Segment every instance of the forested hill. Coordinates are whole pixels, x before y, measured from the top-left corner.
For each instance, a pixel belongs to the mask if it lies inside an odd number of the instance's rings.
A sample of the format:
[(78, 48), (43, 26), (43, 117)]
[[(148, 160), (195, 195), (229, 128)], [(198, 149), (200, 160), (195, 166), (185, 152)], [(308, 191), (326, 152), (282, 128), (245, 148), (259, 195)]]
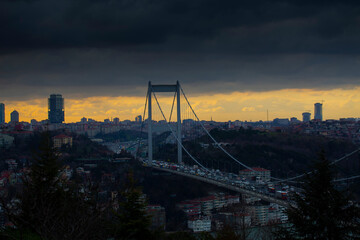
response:
[(106, 141), (111, 141), (109, 142), (116, 141), (124, 142), (129, 141), (133, 141), (139, 138), (140, 137), (144, 139), (147, 137), (147, 133), (133, 130), (123, 130), (112, 133), (108, 133), (106, 134), (100, 133), (95, 136), (95, 138), (100, 138)]
[[(258, 166), (272, 170), (272, 175), (280, 177), (289, 177), (303, 172), (309, 169), (313, 160), (317, 158), (320, 151), (324, 151), (326, 156), (330, 160), (334, 160), (359, 148), (349, 141), (318, 136), (304, 135), (274, 132), (264, 132), (250, 129), (230, 130), (226, 130), (212, 129), (211, 134), (218, 142), (229, 143), (225, 147), (229, 152), (239, 160), (248, 165), (253, 167)], [(217, 148), (210, 145), (209, 148), (200, 148), (197, 144), (187, 143), (186, 145), (191, 148), (197, 157), (201, 159), (202, 163), (209, 166), (220, 159), (219, 168), (229, 168), (231, 165), (234, 172), (236, 163), (228, 157)], [(360, 154), (356, 154), (343, 162), (337, 166), (341, 176), (355, 173), (360, 174)], [(209, 138), (204, 136), (198, 142), (210, 143)]]

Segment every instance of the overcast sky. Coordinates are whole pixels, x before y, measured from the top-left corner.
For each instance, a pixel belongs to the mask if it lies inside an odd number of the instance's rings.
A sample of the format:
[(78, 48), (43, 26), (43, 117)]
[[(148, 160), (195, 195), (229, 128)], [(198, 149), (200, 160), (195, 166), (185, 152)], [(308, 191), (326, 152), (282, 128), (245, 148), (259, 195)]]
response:
[(204, 96), (237, 92), (268, 92), (286, 89), (309, 89), (321, 91), (342, 90), (352, 90), (360, 87), (360, 1), (293, 1), (262, 0), (256, 1), (170, 0), (26, 0), (0, 0), (0, 102), (11, 104), (20, 101), (45, 98), (51, 93), (61, 93), (69, 99), (78, 99), (90, 97), (123, 97), (144, 96), (148, 81), (155, 83), (174, 83), (177, 79), (191, 96)]

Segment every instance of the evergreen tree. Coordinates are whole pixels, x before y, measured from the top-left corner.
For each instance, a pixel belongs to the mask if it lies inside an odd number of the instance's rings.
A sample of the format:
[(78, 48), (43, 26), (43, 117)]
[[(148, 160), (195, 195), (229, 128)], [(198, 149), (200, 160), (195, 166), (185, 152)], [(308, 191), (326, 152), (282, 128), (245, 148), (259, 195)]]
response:
[(240, 237), (231, 226), (227, 225), (225, 225), (217, 234), (216, 240), (238, 240), (242, 239)]
[(334, 173), (328, 160), (325, 157), (322, 152), (319, 159), (314, 165), (314, 171), (308, 175), (303, 186), (303, 193), (294, 195), (295, 204), (286, 210), (289, 219), (290, 227), (281, 229), (277, 234), (279, 239), (324, 239), (328, 240), (351, 239), (360, 239), (360, 212), (358, 207), (350, 201), (349, 196), (343, 192), (336, 190), (332, 181)]
[(166, 236), (165, 240), (195, 240), (197, 239), (193, 236), (194, 235), (188, 232), (184, 232), (180, 231), (178, 232), (172, 233)]
[(58, 160), (57, 154), (52, 147), (52, 143), (48, 134), (44, 134), (40, 147), (40, 151), (36, 156), (28, 174), (24, 176), (24, 183), (22, 191), (17, 198), (12, 200), (7, 211), (9, 218), (14, 224), (22, 237), (22, 233), (33, 233), (37, 235), (42, 239), (101, 239), (101, 226), (100, 213), (97, 208), (91, 192), (87, 192), (86, 194), (80, 193), (78, 186), (73, 184), (61, 178), (61, 166)]
[(136, 181), (134, 180), (132, 172), (128, 173), (125, 185), (120, 197), (119, 209), (115, 212), (114, 221), (113, 232), (113, 236), (117, 239), (132, 239), (136, 240), (147, 239), (151, 239), (154, 237), (152, 232), (150, 230), (150, 217), (145, 210), (147, 205), (142, 193), (140, 187), (136, 186)]
[(201, 232), (198, 237), (198, 240), (215, 240), (215, 238), (208, 232)]

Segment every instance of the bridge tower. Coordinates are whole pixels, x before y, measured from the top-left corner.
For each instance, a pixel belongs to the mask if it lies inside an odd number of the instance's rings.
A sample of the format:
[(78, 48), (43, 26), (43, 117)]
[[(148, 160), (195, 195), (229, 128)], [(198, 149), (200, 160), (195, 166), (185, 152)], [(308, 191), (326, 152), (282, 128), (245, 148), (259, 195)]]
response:
[(153, 155), (152, 134), (152, 100), (151, 102), (153, 92), (171, 92), (176, 93), (177, 101), (176, 99), (177, 105), (177, 129), (176, 133), (178, 141), (178, 147), (177, 145), (178, 153), (178, 163), (181, 164), (182, 162), (182, 158), (181, 129), (181, 122), (180, 101), (180, 85), (178, 81), (175, 85), (152, 85), (150, 80), (148, 86), (148, 92), (147, 96), (148, 100), (148, 157), (151, 162), (153, 159)]

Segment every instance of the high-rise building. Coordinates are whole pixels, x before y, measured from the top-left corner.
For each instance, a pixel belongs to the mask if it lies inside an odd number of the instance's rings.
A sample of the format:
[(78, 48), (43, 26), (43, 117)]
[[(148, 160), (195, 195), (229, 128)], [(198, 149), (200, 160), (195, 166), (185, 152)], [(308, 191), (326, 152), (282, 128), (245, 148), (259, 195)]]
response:
[(48, 100), (48, 118), (51, 124), (52, 123), (62, 123), (64, 120), (64, 99), (61, 94), (51, 94), (49, 99)]
[(303, 122), (310, 122), (311, 118), (311, 113), (309, 112), (303, 112), (302, 114), (303, 118)]
[(141, 123), (142, 121), (142, 117), (143, 116), (139, 115), (135, 118), (135, 122), (137, 123)]
[(322, 105), (321, 103), (315, 103), (314, 106), (314, 118), (315, 120), (319, 120), (321, 121), (323, 120), (323, 116)]
[(116, 118), (113, 119), (113, 123), (115, 124), (119, 124), (120, 120), (117, 116)]
[(16, 123), (19, 122), (19, 114), (15, 109), (12, 113), (11, 111), (10, 118), (12, 123)]
[(0, 124), (5, 123), (5, 104), (1, 103), (0, 104)]

